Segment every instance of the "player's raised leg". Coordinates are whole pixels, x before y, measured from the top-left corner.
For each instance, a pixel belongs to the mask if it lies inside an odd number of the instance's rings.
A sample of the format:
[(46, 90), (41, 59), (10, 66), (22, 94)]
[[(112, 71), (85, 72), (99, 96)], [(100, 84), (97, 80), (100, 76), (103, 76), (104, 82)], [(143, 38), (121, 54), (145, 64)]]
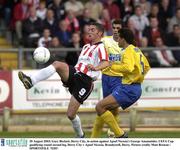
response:
[(55, 61), (55, 62), (47, 67), (40, 70), (30, 76), (26, 75), (21, 71), (18, 73), (19, 78), (24, 85), (26, 89), (29, 89), (34, 85), (40, 81), (42, 81), (49, 78), (51, 76), (55, 73), (57, 72), (61, 78), (62, 81), (66, 82), (68, 80), (69, 74), (69, 68), (67, 64), (63, 62)]

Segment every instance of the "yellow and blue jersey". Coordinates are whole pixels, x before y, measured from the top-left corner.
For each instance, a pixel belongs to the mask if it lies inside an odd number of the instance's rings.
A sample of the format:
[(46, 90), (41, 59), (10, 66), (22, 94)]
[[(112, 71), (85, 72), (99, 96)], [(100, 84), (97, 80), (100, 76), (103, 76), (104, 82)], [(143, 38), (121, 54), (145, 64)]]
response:
[[(120, 65), (121, 60), (122, 50), (120, 49), (123, 49), (118, 46), (118, 42), (116, 42), (113, 38), (113, 36), (106, 36), (104, 37), (103, 37), (101, 41), (104, 43), (106, 49), (108, 54), (109, 60), (110, 61), (113, 63), (118, 65), (119, 63)], [(110, 76), (122, 76), (122, 73), (118, 70), (112, 70), (111, 67), (109, 67), (107, 68), (102, 71), (102, 75), (103, 74)]]
[(111, 70), (112, 68), (113, 72), (121, 72), (123, 74), (122, 83), (123, 84), (141, 83), (143, 82), (144, 78), (144, 77), (150, 68), (150, 66), (146, 58), (141, 51), (141, 50), (133, 45), (129, 45), (128, 47), (123, 50), (121, 62), (122, 63), (118, 64), (112, 63)]

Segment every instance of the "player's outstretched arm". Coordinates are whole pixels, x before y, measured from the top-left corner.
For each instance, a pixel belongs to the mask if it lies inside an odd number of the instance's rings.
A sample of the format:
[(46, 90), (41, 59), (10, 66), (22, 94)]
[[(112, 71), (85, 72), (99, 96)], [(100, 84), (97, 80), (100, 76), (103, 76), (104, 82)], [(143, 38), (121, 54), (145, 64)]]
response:
[(94, 67), (94, 66), (90, 64), (88, 65), (88, 69), (94, 71), (99, 71), (103, 69), (104, 69), (110, 65), (108, 61), (104, 60), (102, 60), (99, 64), (98, 66)]

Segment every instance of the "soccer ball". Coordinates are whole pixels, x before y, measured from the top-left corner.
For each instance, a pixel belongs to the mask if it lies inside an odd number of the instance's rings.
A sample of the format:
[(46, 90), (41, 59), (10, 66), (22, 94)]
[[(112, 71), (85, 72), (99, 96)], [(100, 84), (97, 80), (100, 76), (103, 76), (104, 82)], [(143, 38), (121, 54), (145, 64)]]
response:
[(35, 49), (33, 53), (33, 57), (36, 62), (40, 64), (45, 64), (47, 61), (48, 63), (48, 61), (50, 58), (50, 52), (47, 48), (43, 47), (39, 47)]

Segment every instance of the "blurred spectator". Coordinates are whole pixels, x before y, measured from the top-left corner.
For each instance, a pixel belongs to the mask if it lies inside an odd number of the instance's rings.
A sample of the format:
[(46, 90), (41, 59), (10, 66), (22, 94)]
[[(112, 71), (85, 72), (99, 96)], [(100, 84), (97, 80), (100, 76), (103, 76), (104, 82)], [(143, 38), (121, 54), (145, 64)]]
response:
[(174, 26), (173, 24), (173, 28), (172, 32), (170, 32), (167, 36), (167, 45), (170, 46), (178, 46), (176, 47), (180, 46), (180, 25), (179, 24), (175, 24)]
[(44, 28), (46, 28), (50, 29), (51, 35), (54, 36), (58, 27), (58, 23), (55, 19), (54, 17), (54, 13), (53, 10), (49, 9), (48, 8), (45, 20), (43, 22)]
[(80, 25), (80, 29), (82, 33), (83, 31), (84, 26), (90, 23), (91, 22), (95, 22), (95, 20), (90, 17), (90, 12), (88, 8), (84, 8), (83, 13), (82, 15), (78, 17), (79, 23)]
[(97, 21), (98, 21), (98, 20), (101, 16), (103, 9), (103, 4), (97, 0), (88, 0), (85, 4), (85, 8), (88, 8), (90, 10), (90, 14), (91, 18), (92, 18)]
[(9, 27), (11, 22), (12, 16), (12, 11), (14, 6), (16, 2), (15, 0), (9, 0), (11, 1), (5, 0), (1, 0), (0, 3), (0, 20), (2, 17), (2, 21), (3, 19), (5, 23), (5, 28)]
[(21, 43), (22, 41), (23, 36), (22, 29), (22, 22), (29, 17), (28, 2), (28, 0), (21, 0), (21, 1), (17, 3), (14, 7), (13, 11), (13, 15), (11, 27), (14, 30), (15, 29), (16, 34), (18, 42)]
[(24, 46), (27, 47), (37, 47), (37, 42), (42, 33), (43, 28), (43, 24), (41, 19), (36, 16), (36, 9), (35, 7), (31, 7), (29, 11), (30, 15), (30, 17), (23, 22), (23, 38)]
[(127, 26), (133, 33), (136, 41), (136, 44), (139, 48), (141, 46), (140, 43), (140, 39), (141, 39), (139, 31), (136, 29), (133, 21), (134, 20), (128, 19)]
[(127, 22), (128, 18), (133, 14), (133, 7), (134, 9), (133, 5), (132, 0), (124, 0), (121, 4), (121, 0), (118, 0), (117, 3), (119, 5), (121, 17), (123, 21), (123, 22)]
[(143, 48), (147, 48), (148, 46), (148, 39), (146, 37), (142, 37), (140, 40), (140, 46)]
[(153, 3), (151, 7), (150, 14), (149, 12), (148, 18), (150, 19), (152, 17), (156, 17), (157, 18), (159, 23), (159, 28), (161, 25), (162, 20), (161, 22), (161, 16), (159, 14), (159, 7), (158, 3)]
[(180, 8), (180, 0), (176, 0), (175, 7), (174, 11), (175, 9), (174, 13), (177, 9), (178, 8)]
[(46, 5), (47, 7), (53, 3), (53, 1), (51, 0), (44, 0), (46, 1)]
[(170, 20), (168, 24), (168, 32), (172, 32), (173, 29), (173, 25), (178, 24), (180, 27), (180, 8), (177, 8), (176, 11), (175, 17), (174, 15)]
[(67, 0), (69, 1), (65, 2), (65, 11), (67, 11), (72, 10), (75, 14), (75, 16), (79, 16), (83, 14), (82, 13), (84, 8), (84, 6), (81, 1), (73, 0)]
[(130, 18), (134, 23), (135, 29), (138, 30), (138, 31), (140, 35), (141, 37), (142, 35), (142, 33), (144, 29), (148, 26), (149, 26), (149, 22), (148, 18), (144, 15), (143, 15), (141, 6), (137, 5), (135, 8), (135, 14), (130, 17)]
[[(149, 62), (151, 67), (159, 67), (160, 65), (160, 64), (155, 53), (153, 51), (149, 50), (145, 51), (143, 50), (144, 55), (146, 56)], [(140, 44), (142, 49), (146, 49), (148, 46), (148, 39), (146, 37), (142, 37), (140, 40)]]
[(104, 35), (110, 36), (111, 34), (112, 36), (111, 22), (110, 16), (108, 10), (107, 9), (103, 9), (101, 17), (99, 21), (104, 27), (105, 33), (104, 31)]
[[(67, 52), (63, 51), (55, 51), (51, 52), (51, 54), (55, 61), (56, 60), (64, 61), (66, 56)], [(56, 48), (57, 49), (62, 47), (61, 42), (60, 44), (59, 38), (55, 36), (55, 37), (52, 38), (50, 46), (52, 48)]]
[(89, 31), (89, 25), (85, 25), (83, 29), (83, 32), (81, 33), (82, 41), (83, 45), (90, 43), (88, 31)]
[(161, 17), (161, 21), (160, 19), (161, 22), (160, 23), (162, 30), (167, 31), (168, 22), (170, 18), (171, 18), (173, 14), (173, 10), (171, 5), (171, 1), (169, 0), (161, 0), (159, 6), (159, 14)]
[(158, 3), (160, 1), (158, 0), (148, 0), (149, 2), (153, 4), (154, 3)]
[(72, 51), (68, 52), (66, 57), (65, 59), (66, 63), (70, 65), (75, 66), (78, 60), (79, 53), (79, 49), (83, 47), (81, 46), (83, 46), (81, 42), (80, 35), (80, 34), (76, 32), (72, 34), (72, 40), (69, 46), (67, 47), (75, 48), (76, 50), (77, 51)]
[[(180, 45), (180, 25), (176, 24), (173, 26), (173, 31), (168, 34), (167, 37), (167, 44), (168, 46), (172, 46), (179, 47)], [(180, 50), (174, 50), (172, 51), (175, 58), (178, 62), (180, 66)]]
[(149, 13), (148, 17), (154, 16), (158, 18), (159, 18), (159, 5), (157, 3), (153, 3), (151, 6), (151, 9)]
[(32, 6), (36, 8), (36, 10), (39, 6), (40, 2), (40, 0), (28, 0), (28, 3), (31, 8)]
[(53, 3), (48, 6), (48, 8), (53, 10), (55, 15), (55, 19), (58, 20), (64, 19), (65, 15), (65, 7), (63, 1), (64, 0), (53, 0)]
[(48, 29), (44, 29), (43, 31), (43, 35), (40, 39), (39, 37), (38, 43), (38, 47), (46, 47), (46, 48), (50, 47), (51, 41), (52, 39), (50, 35), (51, 35), (50, 30)]
[(172, 52), (168, 48), (166, 45), (165, 46), (161, 37), (157, 37), (155, 42), (155, 46), (156, 48), (154, 52), (155, 53), (157, 57), (161, 67), (169, 67), (176, 66), (177, 64), (177, 62), (173, 56)]
[(57, 38), (56, 36), (52, 38), (51, 42), (49, 47), (54, 48), (58, 48), (62, 47), (60, 42), (58, 38), (58, 36)]
[(65, 20), (68, 26), (68, 31), (72, 33), (75, 32), (80, 31), (79, 21), (78, 20), (76, 16), (75, 15), (74, 11), (73, 10), (69, 10), (68, 9), (67, 14), (65, 18)]
[(47, 4), (43, 1), (41, 1), (37, 10), (37, 17), (38, 17), (42, 20), (44, 20), (46, 17), (47, 10), (46, 5)]
[(114, 0), (106, 0), (105, 5), (104, 3), (104, 8), (108, 10), (109, 14), (111, 19), (118, 19), (122, 16), (120, 14), (120, 10), (116, 3), (114, 3)]
[(56, 31), (55, 36), (57, 36), (60, 41), (62, 45), (62, 46), (67, 47), (69, 45), (71, 38), (71, 32), (68, 31), (68, 25), (66, 21), (64, 20), (60, 20), (58, 24), (58, 29)]
[(161, 30), (161, 28), (159, 28), (158, 23), (158, 19), (156, 17), (152, 16), (151, 18), (150, 16), (150, 26), (145, 28), (145, 30), (143, 32), (143, 36), (145, 36), (148, 40), (148, 46), (155, 46), (155, 42), (157, 37), (162, 37), (164, 41), (165, 37), (165, 36), (163, 32), (165, 31)]
[(138, 5), (140, 5), (142, 9), (143, 14), (146, 16), (148, 16), (149, 12), (150, 14), (151, 7), (151, 3), (149, 1), (145, 0), (139, 0)]

